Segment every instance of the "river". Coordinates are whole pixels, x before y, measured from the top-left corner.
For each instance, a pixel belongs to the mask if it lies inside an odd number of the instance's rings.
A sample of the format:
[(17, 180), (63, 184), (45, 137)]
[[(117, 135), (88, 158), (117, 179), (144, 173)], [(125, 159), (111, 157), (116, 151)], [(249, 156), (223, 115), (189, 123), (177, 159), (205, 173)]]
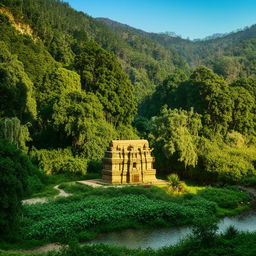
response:
[[(113, 245), (118, 246), (124, 246), (128, 248), (140, 248), (144, 249), (149, 247), (153, 249), (158, 249), (164, 246), (169, 246), (175, 244), (185, 237), (191, 233), (191, 227), (172, 227), (170, 228), (162, 228), (150, 230), (137, 230), (129, 229), (121, 231), (108, 233), (100, 235), (99, 237), (87, 244), (93, 244), (101, 243)], [(220, 221), (218, 225), (219, 229), (218, 232), (221, 233), (225, 231), (229, 226), (234, 226), (237, 230), (241, 231), (256, 232), (256, 211), (251, 211), (238, 216), (230, 217), (226, 217)]]

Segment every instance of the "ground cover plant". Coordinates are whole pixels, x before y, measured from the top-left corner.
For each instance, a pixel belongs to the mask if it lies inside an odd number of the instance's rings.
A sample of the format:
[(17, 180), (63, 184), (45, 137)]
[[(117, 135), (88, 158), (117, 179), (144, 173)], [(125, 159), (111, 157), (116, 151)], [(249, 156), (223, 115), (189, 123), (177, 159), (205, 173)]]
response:
[[(43, 240), (46, 242), (61, 242), (66, 243), (72, 239), (76, 238), (81, 241), (91, 239), (101, 232), (104, 232), (131, 227), (134, 228), (168, 226), (173, 226), (191, 224), (193, 219), (220, 215), (220, 209), (222, 209), (222, 215), (240, 207), (248, 208), (247, 204), (250, 200), (249, 196), (245, 193), (233, 188), (207, 188), (198, 192), (198, 194), (186, 194), (183, 196), (171, 196), (163, 189), (155, 187), (148, 188), (138, 187), (110, 188), (102, 189), (104, 188), (94, 189), (85, 185), (71, 184), (64, 184), (60, 187), (65, 189), (65, 191), (73, 194), (73, 196), (66, 198), (60, 198), (44, 204), (26, 205), (23, 206), (23, 216), (20, 230), (22, 239), (27, 240)], [(222, 199), (227, 195), (227, 198), (224, 204)]]

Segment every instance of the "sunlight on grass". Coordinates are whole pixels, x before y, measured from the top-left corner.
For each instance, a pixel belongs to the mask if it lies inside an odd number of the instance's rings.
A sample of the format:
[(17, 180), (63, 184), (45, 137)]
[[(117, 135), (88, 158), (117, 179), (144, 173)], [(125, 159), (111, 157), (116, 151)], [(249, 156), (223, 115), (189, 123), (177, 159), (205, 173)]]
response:
[(194, 186), (186, 185), (185, 183), (185, 187), (187, 191), (187, 193), (197, 194), (197, 192), (206, 188), (205, 186)]
[(158, 185), (157, 187), (164, 189), (167, 193), (173, 196), (173, 195), (177, 196), (181, 196), (187, 194), (197, 194), (199, 191), (204, 189), (208, 187), (206, 186), (198, 186), (190, 184), (186, 184), (186, 182), (181, 181), (183, 188), (183, 190), (181, 191), (173, 191), (170, 189), (168, 184), (166, 185)]

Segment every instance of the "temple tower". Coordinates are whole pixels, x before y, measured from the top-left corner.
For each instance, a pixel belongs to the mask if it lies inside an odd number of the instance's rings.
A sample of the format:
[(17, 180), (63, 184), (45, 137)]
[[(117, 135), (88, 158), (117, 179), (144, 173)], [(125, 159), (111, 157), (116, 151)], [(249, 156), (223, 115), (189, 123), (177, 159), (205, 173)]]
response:
[(151, 149), (149, 148), (149, 144), (147, 140), (113, 140), (105, 153), (103, 175), (103, 180), (110, 183), (115, 184), (129, 184), (143, 183), (152, 184), (156, 182), (157, 180), (155, 176), (156, 171), (153, 167), (154, 158), (151, 155)]

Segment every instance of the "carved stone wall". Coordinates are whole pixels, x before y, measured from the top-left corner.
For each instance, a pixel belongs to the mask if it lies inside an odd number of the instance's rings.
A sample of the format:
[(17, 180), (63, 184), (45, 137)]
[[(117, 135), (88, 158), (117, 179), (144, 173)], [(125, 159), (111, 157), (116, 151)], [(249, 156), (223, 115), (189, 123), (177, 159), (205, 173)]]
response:
[(149, 148), (149, 144), (147, 140), (113, 140), (105, 153), (103, 175), (103, 180), (110, 183), (114, 184), (141, 183), (148, 183), (152, 184), (157, 181), (155, 175), (156, 171), (153, 167), (154, 158), (151, 155), (151, 149)]

